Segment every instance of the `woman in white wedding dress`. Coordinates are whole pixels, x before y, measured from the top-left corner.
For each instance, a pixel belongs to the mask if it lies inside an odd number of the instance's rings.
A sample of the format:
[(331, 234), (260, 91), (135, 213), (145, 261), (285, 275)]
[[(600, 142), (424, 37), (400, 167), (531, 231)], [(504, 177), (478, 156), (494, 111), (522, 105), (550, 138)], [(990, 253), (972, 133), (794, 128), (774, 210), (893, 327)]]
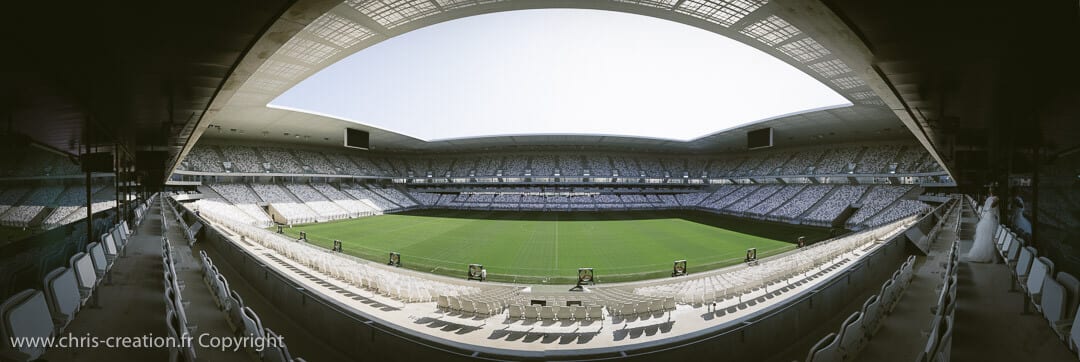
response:
[(969, 251), (966, 257), (967, 261), (984, 263), (994, 261), (995, 250), (993, 237), (998, 225), (998, 199), (991, 190), (982, 208), (982, 216), (976, 227), (973, 246)]

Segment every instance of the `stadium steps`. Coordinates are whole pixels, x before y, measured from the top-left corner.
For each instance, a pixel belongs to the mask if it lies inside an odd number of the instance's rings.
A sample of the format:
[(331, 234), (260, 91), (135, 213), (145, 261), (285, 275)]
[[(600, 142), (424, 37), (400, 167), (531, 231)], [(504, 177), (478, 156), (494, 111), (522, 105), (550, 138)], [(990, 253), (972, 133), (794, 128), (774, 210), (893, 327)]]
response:
[[(761, 189), (767, 185), (754, 184), (752, 185), (742, 185), (743, 187), (756, 186), (758, 188), (724, 205), (720, 210), (726, 211), (728, 207), (729, 207), (738, 203), (744, 199), (753, 195), (761, 190)], [(732, 193), (737, 192), (740, 188), (736, 188)]]
[(391, 188), (397, 189), (396, 190), (402, 194), (407, 198), (413, 202), (416, 206), (423, 206), (426, 205), (415, 198), (413, 196), (410, 192), (402, 186), (400, 185), (395, 185)]
[(377, 199), (380, 201), (384, 202), (388, 205), (392, 205), (391, 209), (401, 208), (401, 206), (385, 197), (381, 193), (370, 187), (366, 185), (360, 186), (372, 197)]
[(725, 206), (722, 210), (732, 213), (740, 213), (747, 212), (754, 207), (763, 202), (777, 192), (779, 192), (779, 188), (766, 196), (761, 198), (758, 202), (748, 206), (748, 207), (741, 211), (736, 211), (729, 209), (736, 205), (745, 199), (771, 189), (771, 186), (775, 185), (759, 185), (757, 189), (743, 197)]
[[(898, 198), (886, 206), (879, 210), (873, 214), (868, 216), (859, 224), (864, 225), (868, 222), (872, 220), (878, 215), (896, 206), (900, 203), (903, 198)], [(850, 229), (856, 226), (856, 224), (853, 224), (850, 220), (846, 221), (846, 226)]]
[(858, 199), (853, 203), (860, 205), (864, 204), (866, 200), (867, 197), (872, 194), (874, 190), (878, 188), (878, 185), (870, 185)]
[[(224, 163), (223, 165), (224, 160), (227, 160), (216, 145), (200, 145), (200, 147), (204, 147), (209, 150), (217, 157), (218, 165), (222, 167), (222, 170), (224, 170)], [(236, 171), (235, 164), (232, 171)]]
[(265, 204), (267, 202), (247, 183), (243, 183), (242, 185), (252, 194), (254, 195), (256, 199), (258, 199), (259, 203)]
[[(762, 213), (758, 214), (762, 216), (767, 216), (771, 214), (775, 211), (786, 206), (793, 199), (798, 195), (806, 190), (807, 186), (805, 185), (796, 185), (788, 184), (783, 187), (801, 187), (798, 191), (791, 195), (781, 203), (774, 207)], [(784, 191), (783, 188), (761, 202), (764, 202), (770, 198), (774, 197), (775, 195)]]
[(832, 188), (814, 204), (801, 214), (794, 219), (800, 220), (804, 219), (810, 215), (823, 204), (826, 200), (831, 199), (833, 195), (840, 189), (840, 186), (832, 185)]
[(868, 151), (868, 147), (858, 146), (858, 151), (856, 151), (855, 157), (853, 157), (851, 162), (856, 164), (855, 170), (859, 170), (860, 165), (862, 164), (862, 160)]

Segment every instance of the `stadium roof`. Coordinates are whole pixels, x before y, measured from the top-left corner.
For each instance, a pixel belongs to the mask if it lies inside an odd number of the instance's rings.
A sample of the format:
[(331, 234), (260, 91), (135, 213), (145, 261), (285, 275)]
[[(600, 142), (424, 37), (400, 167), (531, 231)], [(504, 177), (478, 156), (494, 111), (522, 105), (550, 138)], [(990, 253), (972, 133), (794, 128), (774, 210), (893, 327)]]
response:
[[(762, 122), (752, 128), (770, 126), (776, 129), (778, 141), (790, 145), (836, 141), (907, 138), (911, 135), (901, 124), (904, 114), (890, 108), (879, 95), (883, 82), (874, 76), (867, 53), (845, 37), (855, 36), (828, 26), (838, 26), (836, 19), (808, 19), (783, 6), (765, 1), (742, 0), (628, 1), (551, 2), (543, 1), (465, 1), (349, 0), (341, 3), (296, 5), (270, 27), (241, 62), (224, 87), (226, 91), (216, 97), (196, 131), (211, 137), (337, 145), (342, 144), (344, 121), (322, 116), (266, 107), (271, 101), (306, 78), (358, 51), (407, 32), (450, 20), (476, 15), (503, 11), (544, 8), (574, 8), (608, 10), (644, 15), (673, 21), (702, 29), (753, 47), (802, 71), (846, 98), (853, 106), (783, 116)], [(371, 133), (373, 148), (385, 150), (426, 150), (507, 146), (565, 144), (600, 144), (621, 147), (690, 150), (719, 150), (744, 148), (746, 126), (686, 142), (646, 138), (607, 136), (513, 136), (470, 138), (428, 142), (403, 134), (368, 126), (360, 126)], [(928, 141), (916, 134), (925, 145)]]
[(661, 19), (617, 12), (574, 9), (535, 9), (473, 16), (425, 27), (388, 40), (354, 54), (314, 74), (274, 99), (269, 107), (323, 115), (393, 131), (427, 141), (510, 135), (615, 135), (688, 141), (713, 133), (786, 114), (846, 106), (852, 104), (819, 81), (776, 58), (738, 42), (704, 30)]

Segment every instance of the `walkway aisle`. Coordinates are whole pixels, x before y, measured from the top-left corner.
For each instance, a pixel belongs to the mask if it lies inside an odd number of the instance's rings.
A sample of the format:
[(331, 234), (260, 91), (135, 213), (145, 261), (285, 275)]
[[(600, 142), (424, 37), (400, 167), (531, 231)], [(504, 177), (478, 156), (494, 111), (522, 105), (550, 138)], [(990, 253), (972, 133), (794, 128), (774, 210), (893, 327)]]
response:
[[(194, 324), (198, 328), (191, 333), (197, 338), (201, 335), (206, 334), (211, 337), (233, 337), (234, 335), (224, 312), (218, 308), (210, 288), (203, 280), (203, 275), (201, 263), (185, 238), (182, 229), (173, 225), (179, 225), (171, 217), (168, 221), (170, 227), (167, 235), (173, 248), (173, 259), (178, 278), (185, 283), (182, 293), (184, 301), (189, 302), (185, 309), (190, 324)], [(199, 347), (196, 343), (196, 353), (198, 361), (255, 361), (259, 359), (252, 351), (243, 348), (238, 351)], [(172, 211), (166, 210), (167, 215)]]
[(908, 362), (915, 361), (927, 343), (929, 330), (934, 316), (930, 308), (936, 304), (943, 281), (949, 248), (958, 237), (955, 231), (958, 210), (954, 210), (947, 218), (942, 228), (930, 245), (929, 256), (918, 256), (914, 268), (914, 278), (891, 314), (886, 316), (877, 332), (858, 356), (858, 361), (889, 361)]
[(239, 273), (221, 257), (216, 249), (208, 243), (199, 242), (193, 247), (195, 255), (201, 250), (206, 252), (209, 257), (213, 260), (220, 274), (224, 275), (230, 284), (230, 288), (239, 294), (245, 305), (257, 313), (264, 327), (269, 328), (283, 337), (289, 351), (293, 358), (301, 357), (308, 361), (348, 361), (347, 357), (335, 348), (314, 337), (304, 328), (294, 322), (292, 318), (304, 318), (305, 316), (280, 309), (268, 300), (257, 290), (251, 287)]
[[(161, 253), (161, 217), (159, 204), (155, 202), (148, 212), (146, 219), (126, 247), (127, 256), (119, 258), (110, 273), (113, 281), (98, 288), (100, 308), (82, 309), (68, 329), (74, 336), (119, 337), (162, 337), (168, 335), (165, 325), (165, 310), (163, 276)], [(180, 280), (186, 283), (181, 295), (189, 303), (185, 310), (190, 323), (198, 327), (193, 332), (194, 339), (204, 333), (217, 337), (230, 337), (234, 335), (229, 328), (224, 315), (214, 304), (209, 288), (203, 283), (200, 267), (191, 254), (182, 233), (169, 218), (170, 229), (166, 231), (174, 249), (174, 260)], [(168, 350), (164, 348), (109, 348), (102, 346), (96, 348), (52, 348), (44, 358), (51, 361), (104, 361), (108, 360), (163, 361), (168, 359)], [(196, 347), (197, 359), (201, 361), (250, 361), (254, 359), (243, 350), (236, 352)]]
[[(126, 256), (118, 258), (111, 272), (112, 283), (99, 286), (97, 291), (100, 308), (84, 307), (68, 327), (68, 333), (77, 336), (93, 336), (103, 338), (116, 336), (139, 337), (144, 335), (167, 336), (164, 317), (165, 305), (163, 297), (163, 273), (160, 249), (160, 218), (159, 209), (155, 204), (148, 212), (146, 219), (131, 238), (126, 248)], [(113, 349), (100, 347), (96, 348), (52, 348), (43, 356), (46, 361), (102, 361), (119, 360), (142, 361), (166, 361), (169, 353), (163, 348)]]
[[(1065, 344), (1059, 341), (1046, 320), (1039, 313), (1022, 314), (1025, 295), (1021, 292), (1009, 292), (1012, 278), (1009, 268), (1000, 259), (995, 263), (989, 264), (964, 262), (962, 257), (959, 266), (956, 319), (952, 356), (955, 361), (1076, 361), (1077, 357), (1069, 352)], [(961, 241), (960, 251), (962, 256), (971, 248), (976, 220), (974, 210), (965, 208), (965, 239)]]

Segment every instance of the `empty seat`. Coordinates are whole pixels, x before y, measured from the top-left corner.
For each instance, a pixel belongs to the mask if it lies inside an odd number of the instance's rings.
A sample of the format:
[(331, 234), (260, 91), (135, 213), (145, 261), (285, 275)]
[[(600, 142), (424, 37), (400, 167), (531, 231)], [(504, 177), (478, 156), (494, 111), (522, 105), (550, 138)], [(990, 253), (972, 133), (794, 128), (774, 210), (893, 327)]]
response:
[(1022, 285), (1025, 283), (1033, 261), (1037, 255), (1037, 251), (1032, 247), (1026, 247), (1022, 249), (1014, 267), (1013, 273), (1017, 281)]
[(474, 302), (474, 306), (476, 313), (481, 314), (488, 315), (492, 314), (491, 307), (489, 303), (481, 301), (476, 301), (478, 302)]
[(1047, 320), (1051, 327), (1058, 331), (1058, 326), (1068, 321), (1067, 317), (1066, 304), (1068, 298), (1066, 289), (1055, 279), (1051, 278), (1046, 278), (1042, 287), (1042, 293), (1041, 304), (1042, 314)]
[(233, 332), (240, 332), (244, 327), (244, 312), (245, 306), (241, 297), (234, 291), (230, 290), (230, 308), (228, 311), (228, 315), (229, 321), (233, 328)]
[(81, 301), (82, 305), (88, 300), (97, 284), (99, 279), (98, 278), (91, 260), (90, 256), (81, 252), (74, 255), (69, 259), (70, 266), (75, 272), (78, 284)]
[(937, 352), (940, 341), (940, 336), (944, 331), (943, 324), (946, 323), (944, 317), (938, 314), (933, 320), (926, 344), (917, 361), (932, 361)]
[(230, 298), (230, 288), (228, 282), (224, 276), (220, 274), (218, 274), (212, 289), (215, 295), (215, 301), (223, 310), (227, 310), (229, 306)]
[(891, 308), (893, 304), (896, 293), (895, 283), (891, 278), (883, 284), (880, 295), (881, 295), (881, 305), (882, 313), (889, 313), (893, 310)]
[(508, 308), (508, 318), (513, 319), (522, 319), (524, 315), (524, 312), (521, 305), (510, 305)]
[(1006, 252), (1006, 255), (1003, 257), (1008, 265), (1012, 266), (1016, 265), (1023, 244), (1022, 240), (1017, 238), (1013, 240)]
[(635, 314), (635, 303), (623, 303), (620, 307), (620, 315), (631, 315)]
[(953, 331), (953, 317), (943, 317), (944, 326), (940, 331), (938, 338), (938, 346), (933, 361), (938, 362), (946, 362), (951, 360), (951, 343)]
[(587, 320), (595, 319), (599, 319), (603, 320), (604, 316), (602, 306), (595, 305), (593, 306), (587, 306)]
[(45, 348), (36, 346), (25, 346), (16, 347), (12, 345), (12, 338), (18, 337), (33, 338), (46, 338), (54, 335), (54, 324), (44, 294), (40, 291), (27, 289), (15, 294), (0, 304), (0, 355), (6, 359), (18, 361), (28, 361), (40, 358), (45, 352)]
[(865, 340), (865, 331), (863, 327), (864, 318), (861, 312), (856, 311), (848, 317), (842, 325), (840, 331), (840, 349), (841, 360), (846, 361), (852, 361), (859, 351), (860, 351)]
[(1009, 250), (1012, 246), (1011, 244), (1015, 241), (1007, 235), (1002, 235), (999, 239), (998, 243), (999, 247), (998, 248), (998, 252), (1002, 257), (1007, 259), (1006, 257)]
[(450, 306), (448, 297), (445, 295), (439, 295), (436, 300), (437, 300), (437, 307), (443, 309), (449, 309)]
[(836, 333), (830, 333), (816, 343), (809, 351), (807, 357), (806, 362), (832, 362), (840, 360), (838, 351), (839, 347), (839, 340)]
[(556, 318), (554, 306), (544, 306), (540, 308), (540, 318), (543, 319), (554, 319)]
[(534, 305), (527, 305), (523, 306), (524, 314), (524, 319), (531, 319), (536, 320), (540, 319), (539, 314), (539, 308)]
[(95, 242), (87, 245), (87, 252), (90, 256), (97, 276), (99, 279), (103, 278), (110, 268), (110, 265), (107, 260), (104, 253), (103, 248), (100, 243)]
[(476, 313), (476, 309), (475, 304), (473, 301), (469, 300), (459, 300), (460, 304), (460, 310), (465, 313)]
[[(287, 347), (284, 343), (282, 338), (267, 327), (264, 331), (267, 341), (267, 345), (262, 354), (262, 360), (269, 362), (290, 362), (292, 359)], [(271, 339), (277, 342), (270, 342)]]
[(117, 227), (118, 228), (114, 228), (111, 234), (116, 245), (121, 251), (125, 247), (128, 241), (128, 237), (126, 233)]
[(562, 307), (558, 307), (557, 311), (556, 312), (556, 318), (560, 320), (570, 320), (572, 317), (572, 312), (571, 307), (568, 307), (564, 306)]
[(54, 330), (58, 333), (66, 328), (69, 323), (73, 320), (75, 315), (80, 309), (81, 303), (77, 280), (74, 271), (69, 268), (57, 268), (47, 274), (44, 281), (45, 290), (45, 294), (54, 324)]
[(877, 330), (880, 323), (881, 311), (880, 299), (877, 295), (873, 295), (864, 302), (862, 312), (864, 316), (864, 329), (866, 330), (866, 334), (869, 339)]
[(1058, 272), (1056, 279), (1063, 287), (1066, 291), (1067, 298), (1066, 305), (1067, 319), (1071, 320), (1074, 316), (1077, 306), (1080, 305), (1080, 279), (1078, 279), (1074, 276), (1066, 272)]
[(1069, 325), (1068, 337), (1065, 339), (1069, 349), (1075, 353), (1080, 353), (1080, 310), (1073, 312), (1074, 316), (1072, 322), (1070, 327)]
[(571, 318), (575, 320), (581, 320), (586, 319), (586, 307), (578, 305), (569, 307), (571, 308)]
[(243, 307), (243, 335), (254, 338), (259, 338), (263, 337), (263, 329), (261, 321), (255, 312), (250, 307)]
[(1044, 257), (1040, 257), (1033, 262), (1026, 282), (1024, 288), (1028, 295), (1033, 305), (1038, 311), (1042, 311), (1041, 302), (1042, 290), (1045, 280), (1053, 279), (1047, 276), (1052, 275), (1054, 266), (1050, 260)]
[(102, 243), (103, 249), (107, 262), (113, 263), (117, 257), (119, 253), (118, 247), (114, 241), (113, 236), (109, 234), (105, 234), (102, 239), (103, 239)]
[[(181, 316), (172, 310), (166, 311), (166, 318), (167, 328), (169, 336), (176, 340), (183, 338), (191, 338), (189, 333), (185, 328)], [(180, 361), (189, 362), (195, 361), (196, 356), (193, 344), (186, 346), (175, 346), (169, 348), (169, 362), (178, 362)]]

